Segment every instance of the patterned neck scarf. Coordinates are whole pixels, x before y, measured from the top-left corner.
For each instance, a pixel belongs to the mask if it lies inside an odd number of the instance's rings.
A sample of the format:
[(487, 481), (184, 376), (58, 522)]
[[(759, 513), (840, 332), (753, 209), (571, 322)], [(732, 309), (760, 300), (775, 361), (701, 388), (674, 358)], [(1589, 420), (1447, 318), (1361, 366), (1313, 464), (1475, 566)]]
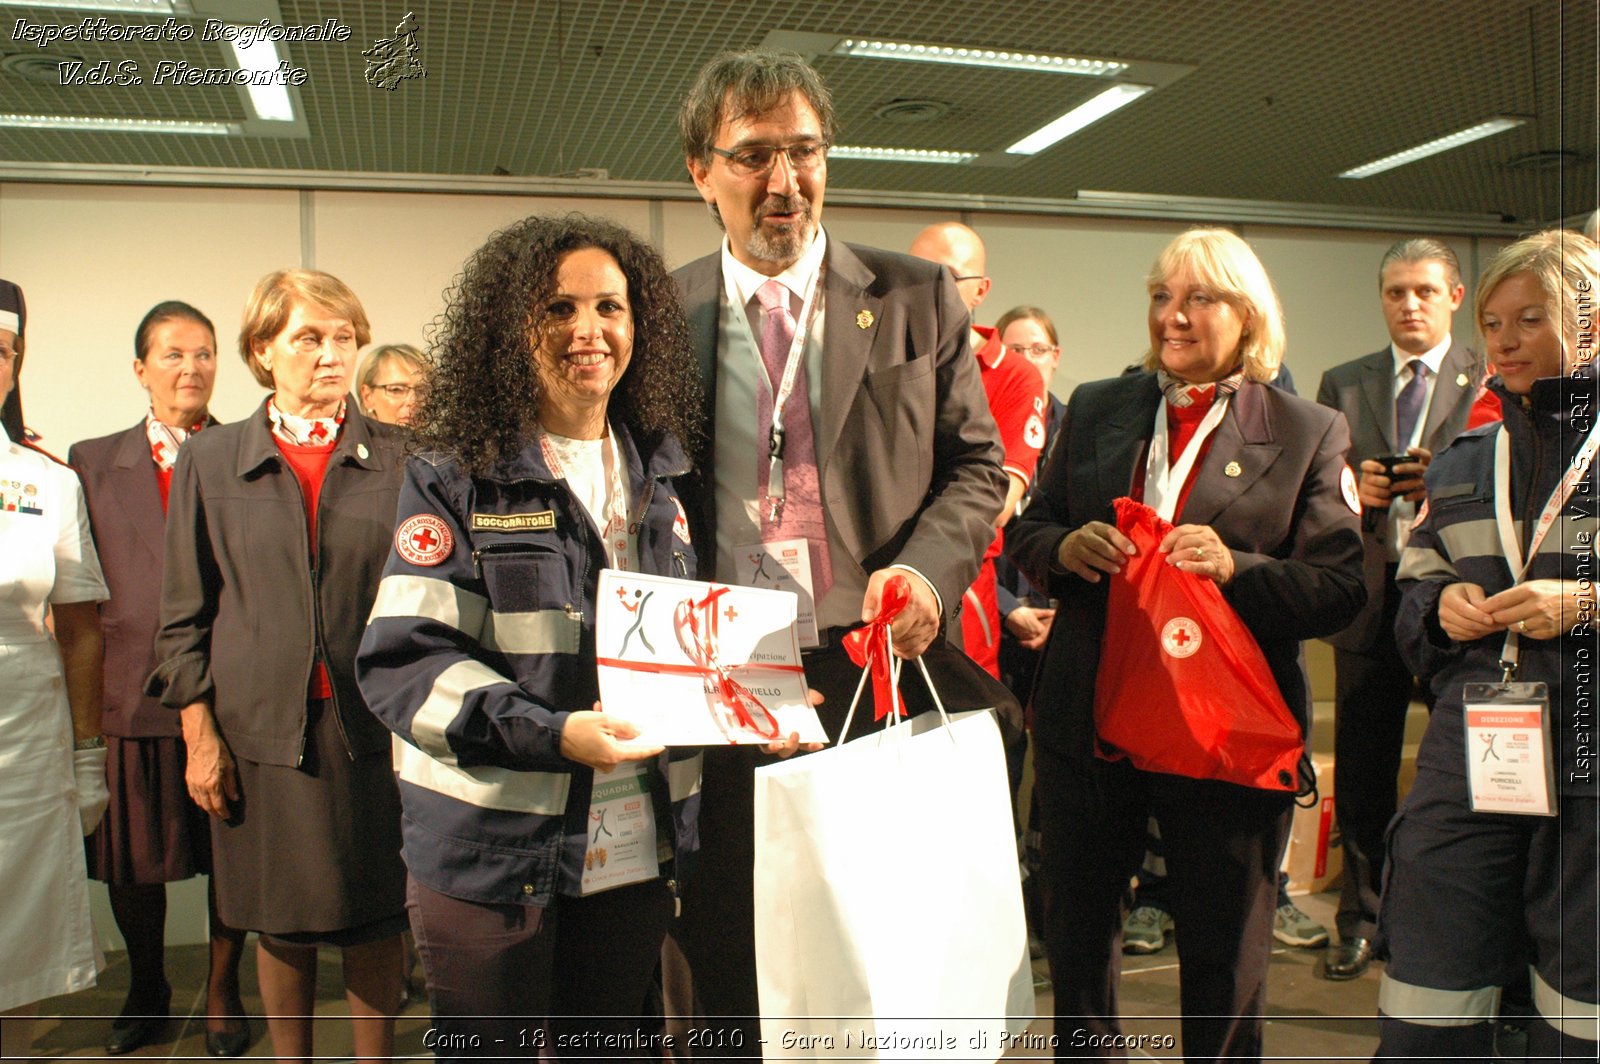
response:
[(273, 435), (290, 446), (313, 447), (331, 449), (336, 442), (346, 415), (346, 403), (342, 400), (334, 416), (327, 418), (304, 418), (285, 413), (278, 409), (274, 398), (269, 398), (267, 407)]
[(147, 417), (146, 426), (152, 459), (161, 471), (170, 473), (175, 462), (179, 448), (189, 436), (200, 431), (209, 424), (209, 414), (188, 428), (181, 428), (168, 425), (157, 419), (152, 408)]
[(1243, 383), (1245, 375), (1242, 367), (1221, 380), (1205, 384), (1196, 384), (1177, 379), (1163, 369), (1157, 369), (1157, 380), (1171, 408), (1180, 409), (1199, 404), (1202, 410), (1210, 406), (1215, 399), (1231, 396)]

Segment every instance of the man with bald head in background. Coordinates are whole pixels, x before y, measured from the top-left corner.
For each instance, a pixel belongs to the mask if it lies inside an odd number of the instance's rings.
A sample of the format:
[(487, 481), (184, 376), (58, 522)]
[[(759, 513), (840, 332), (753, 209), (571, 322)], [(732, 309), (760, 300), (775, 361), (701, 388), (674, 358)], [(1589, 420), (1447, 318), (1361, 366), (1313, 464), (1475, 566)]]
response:
[(998, 530), (1009, 520), (1026, 492), (1046, 436), (1046, 395), (1040, 373), (1025, 356), (1005, 350), (997, 329), (976, 325), (975, 313), (992, 287), (986, 272), (986, 249), (977, 232), (958, 222), (941, 222), (927, 227), (913, 241), (910, 254), (942, 264), (950, 273), (972, 319), (970, 343), (976, 357), (989, 409), (996, 423), (1005, 453), (1003, 464), (1007, 477), (1007, 494), (1002, 511), (995, 517), (996, 537), (988, 549), (974, 584), (965, 592), (961, 616), (964, 647), (967, 653), (994, 677), (999, 678), (1000, 616), (997, 602), (994, 560), (1000, 554), (1004, 541)]

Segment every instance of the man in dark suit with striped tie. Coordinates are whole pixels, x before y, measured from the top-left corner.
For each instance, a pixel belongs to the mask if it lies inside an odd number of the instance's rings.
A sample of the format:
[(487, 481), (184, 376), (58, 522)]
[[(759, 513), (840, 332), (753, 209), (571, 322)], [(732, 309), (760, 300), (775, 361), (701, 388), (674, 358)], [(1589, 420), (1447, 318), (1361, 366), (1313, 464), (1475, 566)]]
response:
[[(1422, 475), (1432, 458), (1464, 428), (1482, 372), (1477, 355), (1451, 337), (1451, 320), (1464, 295), (1457, 256), (1443, 241), (1413, 237), (1393, 244), (1380, 262), (1380, 299), (1392, 343), (1382, 350), (1332, 368), (1322, 378), (1317, 401), (1344, 413), (1351, 430), (1350, 466), (1360, 471), (1359, 495), (1363, 510), (1364, 573), (1368, 594), (1366, 606), (1349, 627), (1328, 640), (1335, 647), (1336, 713), (1334, 802), (1343, 840), (1345, 871), (1337, 921), (1340, 942), (1330, 947), (1325, 971), (1329, 980), (1357, 979), (1371, 963), (1384, 858), (1384, 831), (1395, 810), (1405, 719), (1415, 682), (1395, 649), (1394, 620), (1399, 598), (1395, 583), (1396, 564), (1424, 495)], [(1385, 465), (1378, 457), (1402, 455), (1411, 460)]]

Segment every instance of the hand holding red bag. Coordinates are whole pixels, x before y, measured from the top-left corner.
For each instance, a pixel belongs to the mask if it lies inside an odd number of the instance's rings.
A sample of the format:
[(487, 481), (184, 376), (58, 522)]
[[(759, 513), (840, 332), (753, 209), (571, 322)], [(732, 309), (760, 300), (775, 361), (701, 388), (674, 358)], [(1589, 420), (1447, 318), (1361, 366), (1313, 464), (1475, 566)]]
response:
[(1098, 755), (1109, 760), (1128, 759), (1139, 769), (1203, 779), (1217, 779), (1252, 787), (1294, 792), (1304, 741), (1300, 726), (1286, 705), (1259, 645), (1213, 581), (1169, 566), (1157, 547), (1173, 527), (1146, 505), (1122, 497), (1115, 502), (1118, 529), (1139, 548), (1111, 579), (1097, 678), (1094, 709)]

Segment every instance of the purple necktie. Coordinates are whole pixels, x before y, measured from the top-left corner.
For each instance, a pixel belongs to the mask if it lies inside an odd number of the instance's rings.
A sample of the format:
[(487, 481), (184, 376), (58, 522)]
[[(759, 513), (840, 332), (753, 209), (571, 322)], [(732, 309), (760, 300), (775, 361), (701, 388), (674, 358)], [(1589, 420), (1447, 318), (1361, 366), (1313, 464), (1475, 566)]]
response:
[(766, 501), (769, 483), (769, 451), (774, 402), (798, 328), (790, 306), (789, 290), (778, 280), (768, 280), (755, 295), (765, 314), (759, 347), (770, 387), (757, 389), (758, 491), (763, 542), (800, 537), (808, 541), (815, 600), (820, 603), (832, 581), (809, 401), (809, 389), (804, 366), (799, 367), (783, 412), (782, 459), (784, 503), (775, 519)]
[(1426, 396), (1426, 377), (1429, 369), (1421, 359), (1413, 359), (1407, 364), (1413, 376), (1401, 389), (1395, 400), (1396, 452), (1408, 449), (1414, 430), (1423, 408)]

